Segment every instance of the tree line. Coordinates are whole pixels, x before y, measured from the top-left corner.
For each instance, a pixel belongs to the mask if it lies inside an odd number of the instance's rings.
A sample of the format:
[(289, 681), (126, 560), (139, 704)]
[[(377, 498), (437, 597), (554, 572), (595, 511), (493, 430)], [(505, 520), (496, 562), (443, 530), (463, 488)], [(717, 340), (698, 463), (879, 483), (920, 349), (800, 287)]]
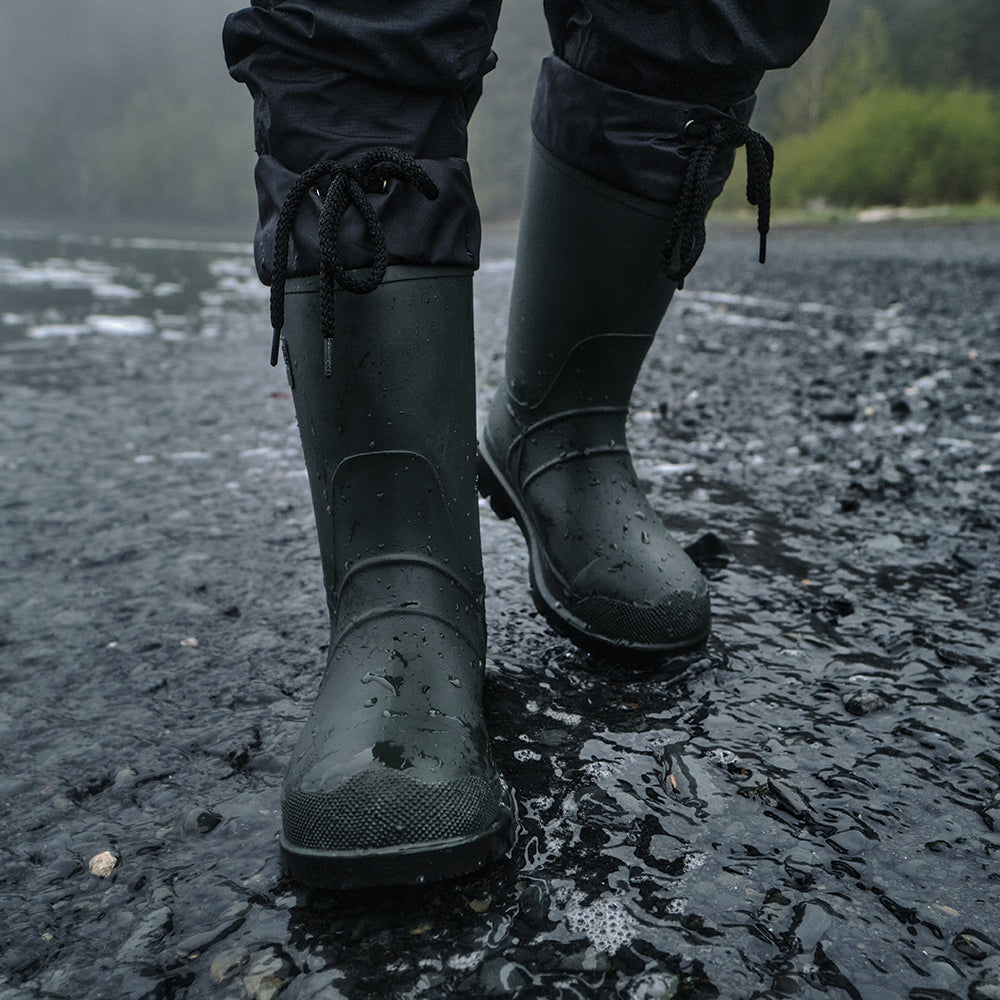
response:
[[(33, 0), (8, 18), (0, 38), (0, 214), (10, 217), (45, 217), (79, 222), (129, 220), (229, 226), (254, 217), (251, 109), (247, 92), (228, 78), (221, 53), (221, 23), (233, 0), (175, 0), (169, 5), (105, 0)], [(778, 147), (775, 199), (790, 206), (819, 199), (842, 205), (987, 201), (1000, 199), (1000, 63), (993, 52), (1000, 33), (1000, 3), (987, 0), (836, 0), (815, 44), (792, 69), (770, 73), (762, 84), (754, 125)], [(499, 67), (486, 78), (484, 95), (470, 127), (470, 159), (483, 214), (489, 221), (517, 215), (529, 141), (528, 119), (537, 66), (549, 46), (540, 0), (505, 0), (497, 41)]]

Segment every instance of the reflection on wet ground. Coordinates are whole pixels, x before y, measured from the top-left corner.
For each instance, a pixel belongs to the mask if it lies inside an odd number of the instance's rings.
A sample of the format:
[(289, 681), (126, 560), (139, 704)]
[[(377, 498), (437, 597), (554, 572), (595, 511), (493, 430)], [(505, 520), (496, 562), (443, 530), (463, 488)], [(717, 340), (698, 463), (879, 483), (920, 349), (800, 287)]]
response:
[[(1000, 474), (998, 228), (909, 226), (780, 231), (769, 263), (758, 268), (747, 232), (719, 230), (668, 317), (638, 388), (631, 430), (639, 471), (656, 506), (712, 579), (716, 629), (706, 648), (640, 672), (585, 657), (545, 628), (525, 592), (526, 556), (517, 529), (483, 511), (491, 654), (487, 696), (497, 755), (519, 798), (521, 833), (513, 855), (496, 869), (449, 885), (360, 895), (303, 892), (280, 876), (275, 841), (280, 775), (317, 684), (325, 628), (309, 501), (284, 376), (268, 368), (266, 306), (244, 245), (7, 236), (0, 243), (0, 372), (2, 376), (0, 685), (1, 994), (5, 997), (447, 997), (598, 998), (725, 997), (982, 998), (1000, 996), (1000, 823), (998, 478)], [(500, 377), (512, 244), (497, 236), (476, 281), (481, 406)]]

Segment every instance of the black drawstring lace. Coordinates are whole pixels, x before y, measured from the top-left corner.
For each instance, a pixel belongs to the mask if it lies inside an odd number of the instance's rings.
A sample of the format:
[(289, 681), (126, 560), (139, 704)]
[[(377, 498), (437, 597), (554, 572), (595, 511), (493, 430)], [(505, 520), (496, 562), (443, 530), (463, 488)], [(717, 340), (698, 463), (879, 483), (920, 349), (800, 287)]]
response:
[(678, 206), (664, 250), (662, 260), (664, 271), (680, 288), (701, 254), (706, 241), (705, 220), (709, 207), (709, 176), (716, 154), (720, 149), (745, 146), (747, 161), (747, 201), (758, 208), (757, 228), (760, 235), (759, 261), (765, 262), (771, 198), (770, 181), (774, 159), (773, 148), (765, 138), (734, 118), (722, 118), (706, 123), (689, 121), (685, 134), (696, 140), (697, 145), (688, 162)]
[[(391, 177), (416, 186), (429, 201), (438, 198), (437, 186), (411, 156), (391, 146), (372, 149), (350, 166), (331, 159), (320, 161), (303, 172), (289, 189), (276, 224), (270, 310), (273, 332), (271, 365), (277, 365), (284, 318), (284, 299), (290, 240), (293, 224), (305, 194), (320, 178), (329, 175), (330, 183), (324, 198), (319, 219), (321, 329), (324, 343), (324, 371), (328, 378), (332, 373), (331, 341), (334, 333), (334, 289), (336, 284), (355, 294), (366, 294), (374, 290), (384, 278), (388, 264), (388, 255), (383, 228), (377, 214), (365, 192), (382, 191)], [(340, 262), (337, 243), (340, 223), (350, 204), (357, 209), (374, 246), (372, 263), (365, 275), (350, 274)]]

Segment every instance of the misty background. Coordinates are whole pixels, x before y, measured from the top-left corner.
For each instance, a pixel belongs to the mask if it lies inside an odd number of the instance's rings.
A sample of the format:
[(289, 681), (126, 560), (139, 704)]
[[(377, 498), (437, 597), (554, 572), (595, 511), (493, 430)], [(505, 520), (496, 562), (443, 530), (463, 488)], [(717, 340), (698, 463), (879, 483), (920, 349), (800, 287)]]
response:
[[(30, 4), (7, 5), (0, 50), (0, 217), (80, 225), (135, 224), (185, 225), (249, 232), (255, 219), (251, 103), (247, 91), (228, 77), (221, 50), (221, 25), (234, 0), (173, 0), (168, 4), (139, 0), (31, 0)], [(952, 204), (991, 205), (1000, 200), (1000, 62), (995, 55), (1000, 32), (1000, 4), (991, 0), (837, 0), (815, 44), (793, 69), (771, 73), (762, 86), (754, 125), (776, 145), (775, 204), (782, 207)], [(495, 45), (500, 57), (470, 129), (470, 156), (483, 216), (488, 222), (513, 218), (518, 212), (529, 137), (528, 116), (538, 62), (550, 48), (540, 0), (506, 0)], [(721, 203), (734, 209), (743, 201), (740, 180), (735, 175)]]

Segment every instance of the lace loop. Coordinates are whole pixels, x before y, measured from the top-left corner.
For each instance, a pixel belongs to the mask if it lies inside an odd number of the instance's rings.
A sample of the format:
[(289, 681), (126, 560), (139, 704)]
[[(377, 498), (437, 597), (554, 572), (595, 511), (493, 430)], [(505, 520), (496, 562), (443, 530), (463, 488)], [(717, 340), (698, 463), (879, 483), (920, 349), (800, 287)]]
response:
[[(270, 303), (271, 326), (273, 330), (271, 365), (277, 365), (284, 322), (284, 298), (292, 227), (306, 193), (324, 176), (329, 176), (330, 183), (324, 196), (319, 218), (318, 239), (320, 254), (320, 303), (321, 329), (324, 342), (324, 373), (328, 378), (332, 373), (331, 343), (335, 326), (334, 290), (337, 285), (354, 294), (366, 294), (377, 288), (384, 278), (388, 264), (388, 254), (383, 226), (367, 194), (384, 191), (392, 178), (414, 185), (429, 201), (438, 198), (437, 186), (411, 156), (393, 147), (377, 147), (352, 164), (346, 165), (334, 160), (322, 160), (302, 172), (289, 189), (279, 215), (274, 237), (274, 259)], [(358, 211), (373, 247), (372, 261), (366, 273), (351, 274), (341, 262), (338, 247), (339, 228), (345, 214), (352, 205)]]
[(771, 198), (770, 183), (774, 158), (772, 146), (764, 137), (733, 117), (725, 117), (708, 122), (692, 121), (687, 123), (685, 134), (697, 144), (688, 161), (676, 212), (663, 253), (662, 260), (664, 272), (681, 287), (700, 256), (706, 242), (705, 221), (710, 205), (709, 181), (711, 169), (719, 149), (745, 147), (747, 160), (747, 201), (758, 208), (759, 260), (762, 264), (766, 257), (766, 239), (769, 226)]

